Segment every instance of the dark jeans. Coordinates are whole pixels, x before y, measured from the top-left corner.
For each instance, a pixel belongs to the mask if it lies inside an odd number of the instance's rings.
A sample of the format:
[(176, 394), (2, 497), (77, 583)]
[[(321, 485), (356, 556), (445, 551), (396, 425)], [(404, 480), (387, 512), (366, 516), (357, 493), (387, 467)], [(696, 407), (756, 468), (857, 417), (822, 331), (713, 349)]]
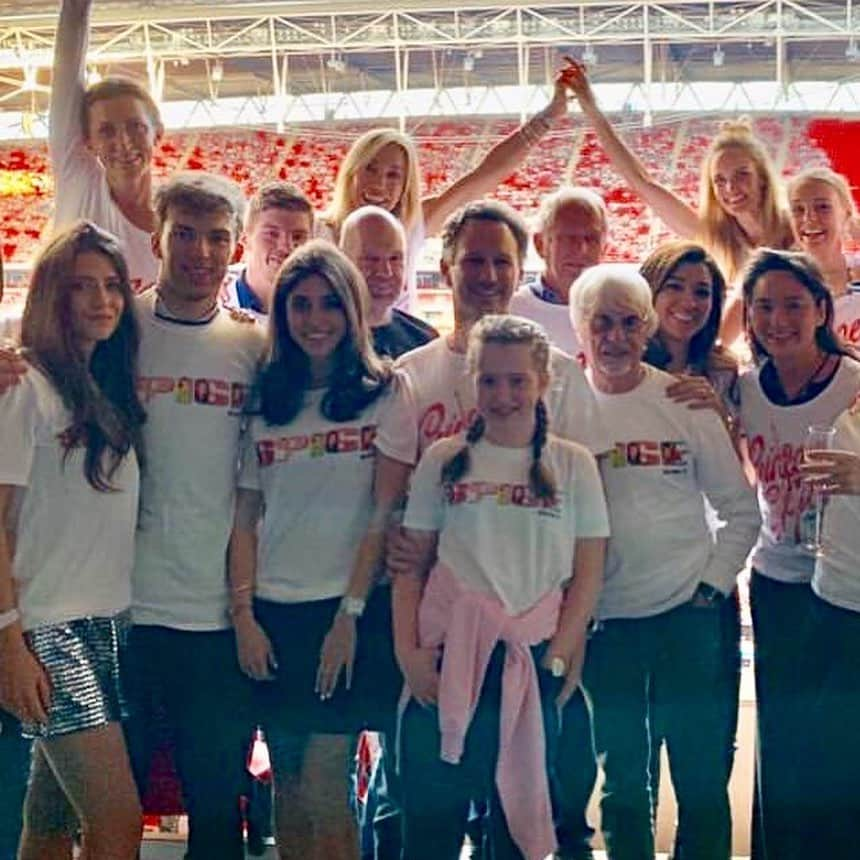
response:
[[(722, 642), (724, 649), (725, 682), (735, 703), (729, 714), (725, 729), (727, 781), (731, 776), (736, 748), (739, 696), (741, 676), (741, 654), (740, 650), (741, 620), (739, 594), (737, 589), (720, 604), (721, 619), (723, 626)], [(650, 768), (652, 809), (652, 820), (656, 830), (657, 811), (660, 783), (661, 750), (665, 740), (665, 732), (662, 726), (662, 717), (656, 702), (650, 701), (649, 723), (651, 738)], [(673, 860), (684, 860), (685, 856), (680, 831), (676, 831), (672, 855)]]
[(817, 767), (810, 775), (809, 794), (819, 799), (810, 815), (812, 832), (817, 838), (818, 856), (832, 860), (856, 860), (860, 851), (860, 612), (839, 608), (814, 596), (813, 605), (815, 638), (826, 658), (811, 725), (817, 748)]
[(757, 708), (756, 813), (752, 856), (757, 860), (797, 860), (820, 856), (819, 834), (814, 832), (813, 807), (818, 801), (810, 789), (812, 777), (821, 764), (817, 759), (813, 711), (820, 690), (821, 648), (814, 636), (813, 592), (808, 584), (787, 584), (766, 577), (753, 570), (750, 586), (750, 595), (755, 645), (755, 673)]
[[(521, 860), (522, 855), (510, 836), (495, 785), (495, 773), (499, 741), (502, 673), (505, 646), (499, 645), (494, 650), (489, 662), (479, 702), (466, 736), (463, 755), (458, 765), (449, 764), (440, 759), (439, 715), (437, 709), (422, 707), (413, 700), (406, 707), (401, 726), (401, 775), (404, 829), (403, 860), (459, 860), (471, 803), (486, 798), (488, 802), (486, 860)], [(560, 681), (539, 667), (538, 674), (543, 709), (548, 767), (555, 759), (558, 730), (554, 697), (560, 689)], [(531, 650), (537, 664), (546, 648), (545, 644)]]
[(0, 710), (0, 860), (15, 860), (21, 831), (23, 804), (27, 788), (30, 760), (30, 741), (21, 738), (19, 722), (8, 713)]
[(593, 831), (587, 822), (586, 813), (597, 779), (597, 763), (594, 748), (591, 708), (582, 689), (578, 689), (567, 703), (562, 713), (562, 722), (555, 765), (551, 773), (551, 782), (553, 809), (560, 856), (576, 858), (588, 856)]
[(726, 728), (737, 702), (726, 682), (722, 619), (718, 608), (699, 608), (686, 604), (659, 615), (640, 619), (622, 619), (603, 622), (589, 641), (584, 676), (593, 703), (596, 749), (605, 777), (602, 800), (602, 827), (610, 860), (654, 860), (654, 836), (652, 827), (649, 764), (651, 749), (649, 714), (652, 703), (659, 710), (668, 752), (672, 780), (678, 804), (679, 828), (686, 853), (696, 860), (728, 860), (730, 855), (731, 825), (725, 748)]
[(189, 632), (154, 626), (136, 626), (131, 629), (125, 674), (133, 711), (125, 730), (132, 766), (141, 796), (145, 793), (153, 753), (165, 728), (172, 742), (189, 822), (188, 860), (241, 860), (245, 857), (242, 835), (240, 799), (245, 782), (244, 763), (253, 722), (250, 718), (250, 684), (238, 667), (233, 631)]

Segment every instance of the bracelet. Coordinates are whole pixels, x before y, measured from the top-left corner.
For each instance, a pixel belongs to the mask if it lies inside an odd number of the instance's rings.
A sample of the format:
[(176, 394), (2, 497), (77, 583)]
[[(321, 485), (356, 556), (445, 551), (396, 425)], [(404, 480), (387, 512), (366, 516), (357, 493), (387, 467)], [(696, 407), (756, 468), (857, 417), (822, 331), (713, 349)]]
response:
[(364, 599), (354, 597), (347, 595), (341, 599), (339, 611), (349, 617), (356, 618), (361, 617), (364, 611), (366, 603)]
[(0, 613), (0, 630), (3, 630), (13, 625), (20, 620), (20, 612), (16, 607)]

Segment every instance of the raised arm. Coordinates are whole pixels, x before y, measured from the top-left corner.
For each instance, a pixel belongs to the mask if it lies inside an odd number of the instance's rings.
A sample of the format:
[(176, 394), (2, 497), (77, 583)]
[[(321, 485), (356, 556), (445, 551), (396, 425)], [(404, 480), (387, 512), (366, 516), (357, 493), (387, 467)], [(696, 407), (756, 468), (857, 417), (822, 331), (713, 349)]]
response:
[(25, 641), (17, 609), (12, 572), (12, 560), (14, 553), (14, 535), (7, 527), (16, 487), (9, 485), (0, 485), (0, 705), (19, 719), (28, 722), (45, 722), (50, 704), (50, 684), (45, 671), (30, 651)]
[[(358, 548), (345, 596), (360, 605), (365, 603), (384, 562), (386, 533), (395, 511), (402, 506), (406, 493), (411, 467), (377, 452), (374, 474), (373, 508), (369, 525)], [(351, 685), (353, 665), (357, 638), (356, 616), (339, 610), (324, 641), (320, 656), (316, 690), (324, 699), (332, 695), (343, 669), (347, 688)]]
[(262, 507), (262, 494), (257, 490), (238, 488), (236, 499), (233, 530), (230, 538), (228, 572), (230, 592), (230, 612), (236, 637), (238, 657), (242, 671), (254, 680), (269, 680), (273, 678), (272, 672), (277, 668), (271, 643), (254, 616), (253, 599), (255, 588), (258, 540), (257, 533)]
[(674, 192), (657, 182), (637, 156), (632, 152), (597, 106), (584, 66), (576, 61), (570, 61), (569, 67), (565, 70), (564, 80), (576, 97), (583, 112), (591, 124), (604, 151), (615, 169), (635, 192), (646, 202), (669, 228), (680, 236), (692, 239), (700, 234), (700, 221), (698, 213)]
[(515, 131), (491, 148), (476, 167), (455, 181), (438, 195), (424, 198), (422, 204), (426, 232), (428, 236), (437, 234), (450, 214), (462, 206), (494, 190), (500, 182), (513, 173), (526, 158), (530, 148), (548, 132), (556, 120), (567, 113), (567, 91), (563, 81), (564, 71), (560, 71), (555, 78), (553, 98), (547, 106)]
[(80, 159), (95, 160), (85, 149), (81, 118), (85, 85), (86, 59), (92, 0), (62, 0), (55, 42), (49, 115), (49, 150), (57, 188), (55, 222), (60, 225), (81, 215), (73, 209), (80, 201), (65, 199), (69, 196), (64, 193), (64, 186), (70, 175), (75, 173)]

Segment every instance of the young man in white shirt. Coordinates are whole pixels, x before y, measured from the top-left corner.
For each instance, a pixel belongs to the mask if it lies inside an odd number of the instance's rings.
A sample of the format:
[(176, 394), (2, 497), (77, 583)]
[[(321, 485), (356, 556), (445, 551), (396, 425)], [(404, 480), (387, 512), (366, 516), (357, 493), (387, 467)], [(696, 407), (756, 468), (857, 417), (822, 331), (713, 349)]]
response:
[[(520, 281), (528, 238), (526, 227), (519, 215), (505, 205), (492, 201), (480, 201), (466, 206), (450, 218), (443, 229), (441, 270), (444, 282), (452, 289), (455, 323), (453, 332), (403, 356), (397, 365), (407, 373), (414, 396), (414, 423), (403, 432), (412, 434), (417, 459), (433, 441), (465, 431), (475, 414), (476, 396), (466, 363), (466, 351), (470, 329), (484, 314), (508, 312), (512, 295)], [(596, 775), (589, 715), (582, 692), (576, 693), (564, 709), (564, 752), (552, 780), (560, 857), (581, 860), (591, 857), (590, 838), (592, 833), (584, 816)], [(597, 455), (607, 449), (609, 437), (597, 413), (597, 405), (581, 367), (572, 359), (555, 348), (551, 357), (552, 378), (547, 396), (550, 432), (583, 444)], [(387, 455), (383, 444), (379, 445), (380, 454)]]
[(608, 245), (608, 216), (604, 201), (596, 192), (580, 186), (566, 186), (542, 199), (533, 236), (534, 246), (545, 265), (539, 281), (521, 286), (511, 299), (510, 312), (538, 322), (545, 328), (555, 346), (581, 361), (582, 349), (569, 317), (568, 302), (571, 285), (585, 269), (602, 261)]
[(225, 306), (245, 309), (259, 321), (265, 323), (274, 291), (276, 276), (283, 262), (297, 248), (306, 242), (313, 235), (314, 215), (311, 203), (297, 187), (281, 181), (272, 181), (261, 186), (249, 200), (241, 242), (245, 253), (245, 265), (240, 267), (235, 275), (229, 275), (221, 291), (220, 298)]
[(135, 292), (145, 289), (155, 281), (158, 271), (158, 261), (151, 247), (150, 236), (156, 225), (152, 196), (152, 164), (154, 147), (164, 132), (156, 102), (141, 85), (129, 79), (110, 77), (86, 87), (86, 57), (92, 0), (62, 0), (56, 36), (49, 119), (49, 150), (55, 182), (55, 228), (63, 227), (80, 218), (88, 219), (117, 236), (120, 241)]
[(340, 247), (361, 271), (368, 288), (370, 303), (370, 321), (372, 329), (374, 347), (378, 355), (395, 358), (438, 337), (438, 332), (425, 322), (395, 307), (406, 290), (406, 236), (402, 223), (389, 212), (381, 207), (367, 205), (354, 210), (343, 222), (340, 233)]
[(172, 739), (189, 821), (188, 860), (239, 860), (244, 857), (239, 806), (243, 775), (243, 752), (250, 736), (249, 683), (239, 671), (230, 619), (226, 556), (233, 513), (241, 415), (245, 393), (253, 380), (264, 337), (255, 321), (233, 319), (217, 298), (240, 232), (244, 202), (238, 187), (228, 180), (202, 173), (178, 174), (157, 191), (153, 249), (161, 264), (157, 286), (136, 299), (141, 333), (139, 392), (148, 416), (143, 435), (148, 462), (142, 482), (132, 590), (132, 620), (126, 681), (135, 706), (127, 734), (135, 776), (143, 795), (159, 726), (165, 721)]

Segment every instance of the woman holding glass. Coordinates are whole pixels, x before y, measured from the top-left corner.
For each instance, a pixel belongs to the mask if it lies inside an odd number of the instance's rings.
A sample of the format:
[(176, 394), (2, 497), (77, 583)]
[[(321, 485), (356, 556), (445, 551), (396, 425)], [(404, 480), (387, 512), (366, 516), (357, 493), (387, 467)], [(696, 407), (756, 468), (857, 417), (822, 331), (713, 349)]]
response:
[(810, 710), (818, 693), (820, 643), (812, 636), (812, 578), (816, 556), (805, 544), (810, 542), (816, 514), (812, 487), (802, 480), (801, 465), (810, 426), (831, 424), (852, 402), (860, 390), (860, 365), (843, 348), (833, 329), (833, 299), (815, 263), (805, 254), (761, 249), (753, 258), (743, 277), (744, 315), (748, 339), (760, 366), (743, 375), (740, 381), (741, 418), (749, 461), (756, 474), (762, 527), (753, 556), (750, 593), (756, 648), (756, 691), (758, 710), (758, 826), (752, 856), (777, 860), (816, 856), (818, 836), (809, 826), (810, 782), (817, 767), (810, 730)]
[(828, 496), (822, 539), (812, 582), (815, 637), (827, 659), (822, 671), (815, 716), (819, 763), (817, 773), (823, 776), (817, 789), (821, 799), (818, 809), (823, 814), (817, 819), (820, 855), (832, 860), (848, 860), (857, 856), (857, 770), (860, 759), (860, 737), (856, 728), (860, 722), (860, 570), (856, 561), (860, 555), (860, 413), (852, 408), (841, 415), (834, 426), (833, 450), (816, 450), (808, 453), (801, 469), (813, 485)]

